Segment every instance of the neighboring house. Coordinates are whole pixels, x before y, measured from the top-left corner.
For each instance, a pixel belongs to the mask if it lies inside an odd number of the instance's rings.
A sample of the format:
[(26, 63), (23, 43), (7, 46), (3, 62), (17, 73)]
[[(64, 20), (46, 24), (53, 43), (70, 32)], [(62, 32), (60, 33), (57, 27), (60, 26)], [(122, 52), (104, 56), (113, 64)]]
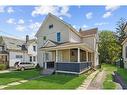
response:
[[(123, 42), (122, 43), (122, 47), (123, 45), (122, 50), (122, 55), (124, 63), (124, 68), (126, 68), (127, 70), (127, 36)], [(127, 23), (124, 29), (126, 36), (127, 34)]]
[(55, 16), (50, 13), (49, 13), (45, 19), (41, 26), (36, 34), (37, 40), (37, 47), (38, 45), (37, 54), (38, 62), (41, 66), (45, 68), (45, 69), (53, 67), (57, 73), (58, 72), (69, 73), (78, 74), (82, 73), (86, 70), (92, 67), (96, 68), (99, 65), (98, 60), (99, 60), (98, 55), (98, 32), (97, 34), (98, 29), (96, 28), (88, 30), (82, 31), (80, 28), (80, 31), (78, 31), (71, 26), (71, 25), (67, 23)]
[(0, 51), (0, 55), (3, 55), (3, 51), (5, 56), (5, 52), (7, 56), (8, 57), (4, 59), (8, 59), (5, 61), (8, 61), (9, 67), (13, 67), (16, 61), (17, 62), (19, 61), (24, 62), (28, 62), (37, 63), (37, 48), (36, 50), (37, 46), (36, 41), (35, 39), (29, 40), (29, 36), (26, 36), (26, 41), (21, 40), (9, 37), (1, 36), (0, 39), (0, 44), (2, 47), (2, 49)]

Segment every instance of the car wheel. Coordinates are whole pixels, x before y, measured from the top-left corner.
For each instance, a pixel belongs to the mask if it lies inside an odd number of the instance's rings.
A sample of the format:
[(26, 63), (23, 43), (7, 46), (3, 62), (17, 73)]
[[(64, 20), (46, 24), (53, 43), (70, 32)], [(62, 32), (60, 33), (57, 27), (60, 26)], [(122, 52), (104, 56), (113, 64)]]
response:
[(23, 67), (21, 67), (21, 71), (24, 71), (26, 69)]

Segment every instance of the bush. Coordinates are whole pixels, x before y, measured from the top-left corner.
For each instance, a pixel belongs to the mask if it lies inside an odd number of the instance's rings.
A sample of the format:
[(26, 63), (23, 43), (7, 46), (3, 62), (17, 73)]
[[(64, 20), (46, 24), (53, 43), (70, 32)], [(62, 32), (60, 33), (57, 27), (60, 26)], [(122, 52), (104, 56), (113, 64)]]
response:
[(39, 64), (37, 64), (35, 68), (38, 70), (42, 69), (41, 68)]
[(0, 64), (0, 70), (5, 70), (7, 68), (6, 64)]

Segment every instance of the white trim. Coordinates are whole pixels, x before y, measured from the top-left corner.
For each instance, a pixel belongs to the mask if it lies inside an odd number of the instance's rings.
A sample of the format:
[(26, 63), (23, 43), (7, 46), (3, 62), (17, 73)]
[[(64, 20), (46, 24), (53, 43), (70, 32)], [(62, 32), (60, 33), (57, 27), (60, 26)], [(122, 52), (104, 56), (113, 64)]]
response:
[(56, 44), (55, 44), (49, 40), (48, 40), (44, 43), (43, 47), (44, 47), (49, 43), (51, 43), (55, 45), (56, 47)]
[(81, 74), (89, 70), (91, 67), (87, 69), (82, 71), (83, 72), (78, 73), (76, 72), (64, 71), (56, 70), (55, 72), (61, 73), (74, 74)]

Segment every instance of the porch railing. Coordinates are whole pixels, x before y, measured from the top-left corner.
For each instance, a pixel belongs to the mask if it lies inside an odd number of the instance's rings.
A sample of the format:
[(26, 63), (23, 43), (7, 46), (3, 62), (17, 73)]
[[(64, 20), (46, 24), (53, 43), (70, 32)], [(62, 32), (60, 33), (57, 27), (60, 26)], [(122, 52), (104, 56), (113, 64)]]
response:
[(78, 62), (80, 63), (76, 62), (57, 62), (56, 64), (55, 62), (55, 67), (56, 71), (61, 71), (72, 72), (79, 73), (84, 71), (90, 68), (91, 68), (92, 64), (92, 62)]

